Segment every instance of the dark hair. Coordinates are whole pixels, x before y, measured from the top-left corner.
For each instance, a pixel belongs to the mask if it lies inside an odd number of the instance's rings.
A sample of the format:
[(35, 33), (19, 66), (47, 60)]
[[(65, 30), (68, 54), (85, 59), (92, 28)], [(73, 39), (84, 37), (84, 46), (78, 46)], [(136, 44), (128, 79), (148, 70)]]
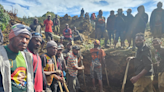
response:
[(137, 33), (135, 37), (143, 37), (144, 40), (144, 33)]
[(161, 43), (161, 39), (157, 38), (154, 38), (152, 42), (155, 41), (159, 41), (157, 42)]

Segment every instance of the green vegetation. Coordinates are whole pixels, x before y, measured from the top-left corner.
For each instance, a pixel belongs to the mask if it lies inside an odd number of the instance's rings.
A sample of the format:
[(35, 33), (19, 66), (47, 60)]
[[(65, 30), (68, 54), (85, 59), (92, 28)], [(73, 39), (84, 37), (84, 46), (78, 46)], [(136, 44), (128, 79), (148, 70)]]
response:
[(0, 3), (0, 29), (3, 31), (9, 23), (10, 18), (7, 12), (6, 13), (2, 5)]
[[(42, 23), (43, 25), (44, 20), (47, 19), (47, 15), (50, 14), (51, 14), (51, 19), (55, 18), (55, 14), (52, 12), (47, 12), (47, 13), (40, 17), (35, 17), (37, 16), (33, 17), (28, 17), (24, 16), (23, 18), (19, 18), (20, 20), (25, 22), (26, 24), (31, 25), (29, 24), (33, 23), (34, 18), (38, 18), (38, 23)], [(58, 17), (59, 17), (59, 16), (58, 15)]]

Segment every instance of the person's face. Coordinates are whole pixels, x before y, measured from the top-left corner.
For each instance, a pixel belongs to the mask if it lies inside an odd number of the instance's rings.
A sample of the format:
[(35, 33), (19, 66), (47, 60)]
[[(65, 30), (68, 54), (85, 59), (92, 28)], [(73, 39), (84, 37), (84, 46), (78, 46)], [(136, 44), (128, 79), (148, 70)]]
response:
[(118, 11), (118, 14), (122, 14), (122, 11)]
[(137, 36), (135, 39), (135, 43), (136, 47), (142, 47), (144, 43), (144, 38), (143, 37)]
[(74, 55), (78, 55), (79, 54), (79, 50), (73, 49), (73, 53)]
[(127, 11), (127, 14), (131, 14), (131, 12), (129, 11)]
[(33, 45), (34, 50), (35, 49), (39, 49), (39, 48), (41, 45), (41, 41), (42, 41), (41, 37), (33, 37), (31, 40), (31, 41)]
[(30, 40), (30, 36), (27, 34), (19, 34), (19, 35), (11, 39), (10, 42), (14, 49), (18, 51), (22, 51), (27, 48), (28, 44)]
[(143, 13), (144, 12), (144, 8), (142, 6), (138, 11), (139, 13)]
[(62, 52), (62, 49), (58, 49), (60, 50), (57, 50), (57, 56), (60, 57)]
[(67, 24), (66, 26), (67, 30), (69, 27)]
[(34, 23), (37, 24), (38, 24), (38, 20), (35, 20)]
[(74, 30), (76, 30), (76, 27), (74, 27)]
[(68, 44), (67, 49), (71, 50), (72, 46), (73, 45), (69, 45)]
[(161, 44), (161, 43), (155, 40), (153, 42), (153, 46), (155, 49), (159, 49)]
[(48, 20), (52, 19), (51, 18), (51, 16), (48, 16)]
[(110, 15), (114, 15), (114, 12), (111, 12)]
[(158, 3), (157, 6), (158, 8), (162, 8), (162, 3)]
[(54, 46), (47, 48), (47, 53), (52, 56), (55, 55), (56, 55), (57, 51), (57, 46)]
[(101, 17), (103, 13), (101, 12), (99, 12), (99, 14)]

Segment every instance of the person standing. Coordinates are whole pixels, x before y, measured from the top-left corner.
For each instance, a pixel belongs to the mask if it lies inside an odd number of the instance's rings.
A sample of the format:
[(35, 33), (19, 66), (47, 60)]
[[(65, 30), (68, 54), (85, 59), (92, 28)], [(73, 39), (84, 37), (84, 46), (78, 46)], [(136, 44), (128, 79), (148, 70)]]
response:
[(164, 14), (164, 9), (162, 9), (162, 2), (158, 2), (157, 7), (158, 8), (154, 9), (151, 15), (150, 20), (150, 26), (152, 34), (154, 37), (155, 39), (155, 37), (160, 38), (161, 38), (164, 31), (164, 27), (163, 29), (164, 23), (164, 16), (163, 18)]
[(110, 10), (110, 15), (107, 20), (107, 26), (108, 34), (110, 42), (110, 47), (112, 42), (111, 41), (112, 38), (114, 42), (114, 37), (115, 39), (114, 34), (114, 27), (116, 15), (115, 17), (113, 9), (111, 12)]
[(0, 30), (0, 45), (4, 44), (3, 43), (3, 34), (1, 28)]
[(33, 83), (33, 70), (32, 57), (31, 53), (27, 52), (24, 52), (31, 38), (30, 28), (27, 26), (20, 24), (16, 24), (11, 27), (11, 30), (9, 34), (9, 44), (5, 46), (0, 46), (0, 92), (34, 92)]
[(115, 28), (114, 26), (115, 32), (116, 37), (115, 35), (114, 46), (115, 49), (116, 47), (116, 45), (118, 41), (118, 40), (120, 36), (121, 44), (122, 49), (124, 45), (125, 46), (124, 42), (125, 38), (125, 22), (126, 24), (125, 20), (126, 22), (125, 18), (125, 14), (124, 16), (123, 11), (122, 9), (118, 9), (118, 13), (115, 20), (115, 26), (114, 24)]
[(73, 49), (71, 54), (69, 56), (67, 62), (68, 76), (68, 88), (70, 92), (76, 92), (77, 89), (78, 91), (80, 87), (79, 82), (77, 77), (78, 71), (79, 70), (83, 70), (84, 68), (84, 66), (83, 65), (79, 67), (78, 64), (78, 58), (77, 57), (79, 53), (80, 49), (81, 48), (77, 46), (73, 46), (72, 49)]
[(93, 90), (96, 90), (95, 83), (94, 73), (98, 74), (97, 75), (97, 78), (99, 82), (100, 92), (105, 92), (103, 90), (102, 75), (102, 65), (104, 64), (105, 66), (105, 58), (106, 54), (105, 54), (104, 50), (100, 49), (100, 41), (99, 40), (95, 40), (94, 43), (94, 48), (90, 49), (90, 51), (92, 59), (90, 70), (92, 80), (93, 86)]
[(54, 17), (53, 22), (54, 26), (53, 24), (54, 28), (54, 33), (58, 35), (60, 35), (60, 21), (57, 14), (56, 16), (55, 14), (55, 19)]
[[(127, 10), (126, 23), (126, 37), (129, 44), (128, 49), (130, 49), (131, 44), (131, 40), (133, 40), (132, 33), (133, 33), (132, 26), (131, 25), (134, 19), (134, 16), (130, 13), (132, 13), (132, 10), (130, 9)], [(133, 42), (134, 44), (134, 41)]]
[(139, 49), (137, 49), (135, 57), (129, 57), (127, 58), (128, 62), (132, 62), (134, 66), (135, 70), (135, 76), (133, 76), (130, 80), (133, 84), (134, 85), (133, 92), (154, 92), (153, 89), (152, 80), (153, 82), (153, 69), (151, 65), (152, 63), (151, 57), (151, 53), (149, 47), (145, 44), (144, 43), (145, 39), (144, 38), (144, 34), (142, 33), (137, 33), (135, 37), (135, 41), (136, 47)]
[(154, 47), (156, 51), (153, 53), (155, 53), (155, 57), (154, 57), (156, 61), (157, 70), (159, 71), (157, 71), (158, 77), (158, 86), (159, 92), (164, 92), (164, 84), (163, 86), (164, 80), (163, 81), (164, 77), (164, 66), (163, 68), (164, 64), (164, 56), (163, 58), (164, 54), (164, 48), (161, 46), (162, 44), (161, 40), (159, 38), (155, 38), (154, 40), (153, 38), (152, 44), (153, 42), (153, 47)]
[(45, 30), (45, 34), (47, 42), (51, 40), (53, 40), (53, 34), (52, 30), (53, 22), (51, 19), (51, 15), (49, 13), (46, 20), (44, 20)]

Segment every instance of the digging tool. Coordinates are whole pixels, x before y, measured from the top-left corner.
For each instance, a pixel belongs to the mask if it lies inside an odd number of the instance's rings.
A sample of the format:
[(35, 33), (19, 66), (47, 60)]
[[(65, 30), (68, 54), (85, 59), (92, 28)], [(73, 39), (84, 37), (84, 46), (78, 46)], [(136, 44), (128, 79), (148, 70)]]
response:
[[(64, 78), (65, 77), (62, 77), (64, 81), (64, 83), (63, 84), (66, 91), (66, 92), (70, 92), (69, 91), (67, 87), (66, 82)], [(62, 86), (60, 81), (58, 81), (59, 86), (60, 90), (60, 92), (63, 92)], [(55, 55), (53, 58), (54, 58), (55, 64), (55, 69), (58, 70), (56, 59)]]
[(124, 92), (124, 88), (126, 83), (127, 77), (129, 66), (129, 64), (130, 60), (129, 60), (126, 67), (124, 78), (122, 86), (121, 92)]
[(108, 75), (106, 67), (105, 66), (105, 70), (107, 81), (108, 86), (110, 86), (109, 82)]
[[(83, 74), (83, 78), (85, 87), (86, 87), (85, 77), (84, 70), (82, 70)], [(83, 65), (83, 61), (81, 59), (81, 65)]]

